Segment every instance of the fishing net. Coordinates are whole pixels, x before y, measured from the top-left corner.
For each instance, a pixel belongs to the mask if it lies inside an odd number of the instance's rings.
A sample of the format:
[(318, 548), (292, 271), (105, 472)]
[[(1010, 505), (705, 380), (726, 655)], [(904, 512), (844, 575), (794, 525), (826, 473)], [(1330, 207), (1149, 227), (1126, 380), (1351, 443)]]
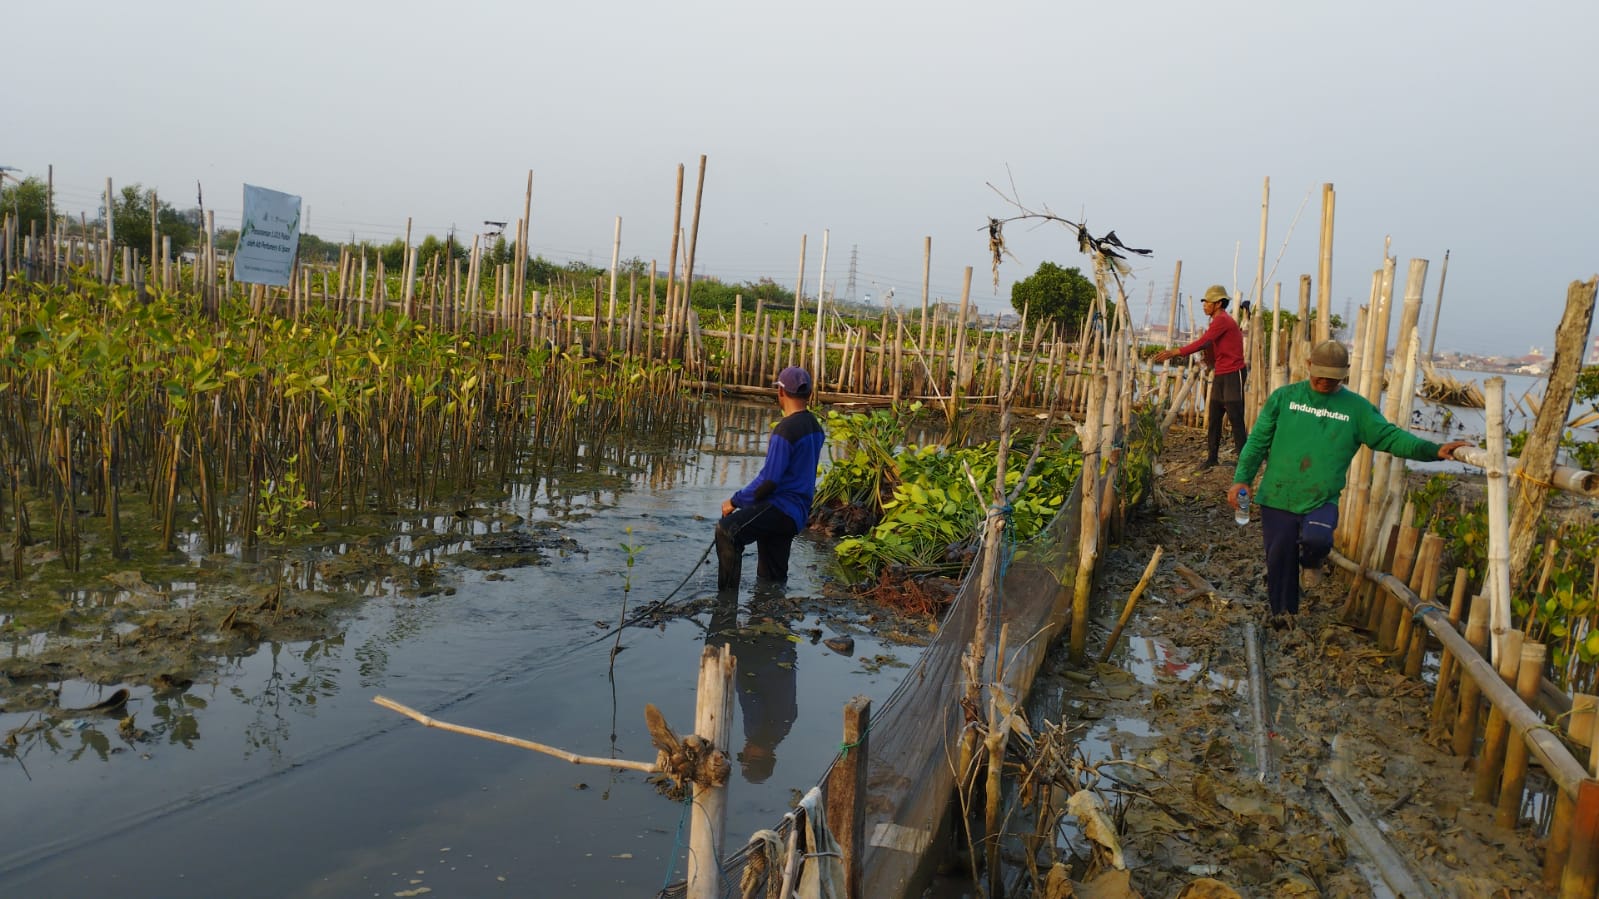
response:
[[(981, 551), (950, 607), (939, 632), (887, 701), (874, 705), (868, 729), (868, 777), (862, 895), (877, 897), (901, 896), (925, 883), (941, 853), (932, 850), (946, 839), (963, 734), (968, 726), (962, 656), (971, 644), (980, 615)], [(1052, 641), (1068, 623), (1076, 561), (1081, 497), (1079, 483), (1048, 527), (1026, 543), (1001, 546), (1001, 573), (992, 628), (987, 638), (985, 682), (1001, 682), (1012, 699), (1024, 697)], [(773, 896), (782, 870), (772, 870), (763, 853), (747, 847), (723, 860), (720, 896)], [(660, 891), (660, 897), (685, 896), (686, 886), (679, 882)], [(792, 820), (786, 818), (772, 830), (784, 840)], [(1006, 636), (1004, 653), (996, 668), (1002, 628)], [(827, 771), (818, 783), (826, 793)]]

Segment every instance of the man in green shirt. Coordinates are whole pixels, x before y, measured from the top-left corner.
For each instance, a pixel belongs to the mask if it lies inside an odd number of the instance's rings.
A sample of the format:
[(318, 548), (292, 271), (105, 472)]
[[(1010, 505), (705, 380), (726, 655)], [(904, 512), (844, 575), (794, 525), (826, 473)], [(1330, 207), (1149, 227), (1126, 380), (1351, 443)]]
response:
[(1318, 570), (1330, 552), (1338, 519), (1337, 503), (1352, 458), (1361, 446), (1419, 462), (1448, 459), (1468, 441), (1437, 444), (1413, 435), (1387, 421), (1369, 401), (1342, 386), (1349, 374), (1347, 349), (1331, 339), (1316, 346), (1311, 353), (1308, 380), (1286, 385), (1269, 395), (1241, 453), (1227, 499), (1236, 510), (1240, 492), (1251, 485), (1263, 461), (1266, 469), (1253, 499), (1260, 509), (1265, 552), (1268, 600), (1273, 627), (1285, 626), (1300, 607), (1300, 567)]

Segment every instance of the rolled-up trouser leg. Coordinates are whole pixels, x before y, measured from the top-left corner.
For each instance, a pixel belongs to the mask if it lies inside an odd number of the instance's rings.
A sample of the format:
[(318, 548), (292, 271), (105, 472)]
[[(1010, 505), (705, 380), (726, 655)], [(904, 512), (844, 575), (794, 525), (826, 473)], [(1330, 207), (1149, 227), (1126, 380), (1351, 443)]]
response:
[(1327, 559), (1333, 546), (1339, 511), (1336, 502), (1329, 502), (1305, 514), (1299, 526), (1299, 564), (1306, 568), (1318, 567)]

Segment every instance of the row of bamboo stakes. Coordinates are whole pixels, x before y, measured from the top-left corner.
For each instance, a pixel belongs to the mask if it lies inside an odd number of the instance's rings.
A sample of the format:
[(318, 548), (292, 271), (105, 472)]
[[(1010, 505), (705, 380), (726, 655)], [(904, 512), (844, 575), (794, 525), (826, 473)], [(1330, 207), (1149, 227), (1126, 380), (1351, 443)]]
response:
[[(1543, 888), (1565, 899), (1591, 899), (1599, 888), (1599, 715), (1594, 714), (1599, 697), (1581, 696), (1562, 702), (1563, 693), (1543, 678), (1545, 645), (1523, 640), (1520, 630), (1506, 629), (1497, 665), (1488, 662), (1490, 604), (1482, 595), (1468, 599), (1470, 584), (1466, 569), (1455, 569), (1447, 610), (1431, 604), (1441, 585), (1444, 539), (1407, 523), (1388, 528), (1376, 568), (1366, 568), (1337, 553), (1333, 560), (1353, 576), (1344, 614), (1347, 621), (1370, 632), (1379, 649), (1389, 654), (1390, 663), (1409, 677), (1421, 679), (1429, 640), (1436, 639), (1442, 646), (1430, 715), (1431, 733), (1446, 741), (1455, 755), (1473, 759), (1472, 800), (1493, 807), (1496, 825), (1508, 829), (1540, 823), (1524, 814), (1529, 763), (1536, 760), (1555, 785), (1554, 807), (1545, 842)], [(1588, 748), (1587, 758), (1579, 760), (1549, 725), (1563, 719), (1566, 738)]]
[[(22, 234), (14, 216), (0, 222), (0, 271), (60, 285), (82, 271), (107, 284), (125, 284), (140, 292), (193, 290), (212, 311), (224, 296), (246, 296), (255, 310), (299, 318), (317, 306), (332, 310), (356, 327), (391, 308), (433, 327), (484, 333), (503, 329), (519, 344), (680, 361), (686, 370), (723, 386), (768, 388), (778, 371), (790, 364), (808, 364), (823, 395), (872, 401), (919, 400), (950, 404), (995, 402), (1005, 357), (1013, 361), (1007, 372), (1018, 408), (1083, 407), (1088, 386), (1081, 367), (1091, 328), (1072, 341), (1061, 340), (1049, 321), (1024, 319), (1016, 330), (982, 329), (970, 292), (972, 269), (966, 268), (959, 303), (930, 302), (931, 239), (926, 239), (921, 314), (885, 306), (875, 326), (855, 313), (847, 318), (824, 298), (811, 307), (817, 327), (799, 328), (794, 315), (807, 311), (804, 299), (795, 310), (737, 298), (731, 316), (707, 328), (690, 304), (693, 232), (679, 235), (683, 171), (679, 166), (673, 260), (662, 301), (654, 261), (646, 278), (628, 274), (624, 300), (620, 274), (621, 220), (617, 219), (610, 284), (594, 283), (592, 313), (578, 312), (577, 284), (564, 282), (547, 291), (527, 290), (525, 264), (532, 175), (516, 231), (517, 262), (490, 267), (476, 238), (467, 259), (421, 258), (406, 226), (407, 246), (395, 293), (381, 257), (347, 245), (335, 266), (297, 265), (286, 289), (234, 283), (230, 266), (210, 238), (215, 232), (214, 211), (203, 210), (202, 244), (191, 261), (174, 257), (168, 237), (153, 237), (148, 265), (129, 246), (117, 244), (111, 228), (97, 234), (95, 222), (79, 221), (79, 237), (68, 233), (68, 222), (56, 221), (43, 233)], [(805, 241), (801, 241), (799, 284), (803, 295)], [(107, 201), (116, 198), (107, 179)]]
[[(1518, 545), (1529, 546), (1546, 493), (1534, 483), (1591, 497), (1599, 494), (1599, 477), (1556, 465), (1554, 459), (1593, 310), (1595, 281), (1573, 283), (1557, 339), (1556, 366), (1545, 396), (1548, 405), (1519, 460), (1506, 455), (1503, 379), (1488, 379), (1486, 448), (1459, 450), (1455, 459), (1484, 469), (1487, 476), (1488, 565), (1479, 595), (1469, 601), (1467, 572), (1456, 570), (1447, 611), (1432, 604), (1439, 591), (1444, 540), (1413, 527), (1414, 512), (1406, 501), (1406, 461), (1364, 449), (1353, 460), (1342, 501), (1334, 561), (1353, 575), (1343, 616), (1371, 633), (1377, 645), (1408, 676), (1420, 678), (1429, 639), (1443, 645), (1430, 717), (1435, 734), (1448, 735), (1455, 754), (1474, 758), (1473, 800), (1494, 806), (1496, 824), (1509, 829), (1521, 825), (1528, 761), (1537, 760), (1558, 787), (1547, 837), (1543, 886), (1554, 895), (1592, 899), (1599, 885), (1599, 751), (1582, 763), (1549, 728), (1548, 722), (1565, 716), (1569, 733), (1580, 745), (1599, 745), (1592, 718), (1568, 715), (1574, 701), (1544, 678), (1545, 647), (1524, 641), (1510, 622), (1510, 578)], [(1388, 421), (1408, 422), (1421, 358), (1418, 324), (1428, 263), (1420, 258), (1409, 261), (1393, 370), (1384, 374), (1398, 262), (1385, 256), (1384, 266), (1373, 274), (1370, 303), (1357, 316), (1349, 387), (1379, 406)], [(1513, 470), (1523, 476), (1524, 488), (1516, 496), (1514, 528), (1508, 480)]]

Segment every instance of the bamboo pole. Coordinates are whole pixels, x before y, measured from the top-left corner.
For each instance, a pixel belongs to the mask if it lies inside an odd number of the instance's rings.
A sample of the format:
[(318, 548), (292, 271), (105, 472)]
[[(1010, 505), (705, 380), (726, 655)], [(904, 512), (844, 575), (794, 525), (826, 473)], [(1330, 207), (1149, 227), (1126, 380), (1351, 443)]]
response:
[(630, 770), (653, 774), (662, 771), (656, 762), (641, 762), (624, 759), (584, 756), (544, 744), (477, 728), (454, 724), (435, 719), (403, 704), (380, 695), (372, 698), (373, 703), (399, 713), (428, 727), (479, 738), (537, 752), (575, 764)]
[(1443, 305), (1444, 289), (1450, 255), (1450, 250), (1446, 249), (1445, 255), (1442, 262), (1433, 319), (1430, 332), (1427, 355), (1427, 360), (1429, 364), (1433, 363), (1436, 338)]
[(828, 258), (830, 234), (828, 229), (823, 230), (823, 244), (819, 272), (817, 305), (814, 343), (812, 347), (813, 358), (811, 374), (813, 383), (819, 385), (825, 382), (826, 364), (825, 313), (826, 303), (826, 270)]
[[(1441, 734), (1448, 722), (1445, 718), (1452, 700), (1458, 696), (1458, 663), (1452, 652), (1446, 648), (1440, 653), (1439, 668), (1430, 720), (1434, 734)], [(1465, 609), (1465, 601), (1469, 584), (1469, 573), (1465, 565), (1455, 569), (1449, 616), (1450, 625), (1458, 627)]]
[(844, 706), (843, 738), (838, 759), (828, 770), (826, 785), (826, 815), (828, 828), (840, 845), (846, 899), (863, 899), (862, 888), (864, 869), (866, 803), (868, 796), (869, 728), (871, 701), (869, 697), (857, 696)]
[(1157, 545), (1142, 576), (1128, 597), (1117, 623), (1108, 639), (1099, 659), (1100, 664), (1108, 662), (1123, 630), (1132, 614), (1137, 602), (1149, 583), (1157, 567), (1163, 552), (1163, 546)]
[[(1485, 727), (1482, 747), (1478, 757), (1473, 797), (1476, 801), (1493, 804), (1497, 787), (1502, 777), (1509, 727), (1505, 711), (1495, 702), (1490, 708), (1488, 721)], [(1511, 628), (1501, 636), (1501, 650), (1495, 668), (1504, 685), (1516, 683), (1522, 639), (1522, 632)]]
[(800, 244), (799, 259), (794, 294), (794, 322), (797, 328), (800, 321), (800, 317), (803, 311), (803, 291), (805, 278), (807, 235), (802, 234)]
[(1599, 887), (1599, 781), (1590, 778), (1582, 781), (1577, 792), (1572, 820), (1570, 855), (1561, 879), (1559, 895), (1560, 899), (1591, 899)]
[(1552, 895), (1559, 889), (1562, 874), (1567, 865), (1571, 852), (1576, 802), (1572, 795), (1563, 790), (1556, 790), (1555, 803), (1545, 847), (1545, 860), (1543, 870), (1542, 885), (1546, 892)]
[(1098, 551), (1099, 511), (1099, 478), (1102, 406), (1104, 401), (1103, 377), (1095, 373), (1091, 378), (1086, 402), (1087, 410), (1080, 430), (1083, 456), (1081, 476), (1082, 492), (1081, 526), (1079, 536), (1079, 554), (1074, 591), (1070, 640), (1070, 657), (1079, 662), (1085, 657), (1087, 629), (1093, 574)]
[(663, 311), (662, 346), (663, 357), (669, 359), (678, 353), (675, 340), (677, 307), (676, 298), (676, 286), (679, 256), (679, 241), (682, 233), (681, 224), (685, 166), (679, 162), (676, 171), (675, 196), (670, 249), (670, 255), (665, 299)]
[[(1391, 566), (1387, 566), (1397, 582), (1407, 584), (1417, 561), (1420, 537), (1420, 531), (1410, 523), (1412, 516), (1403, 515), (1397, 525), (1397, 541)], [(1370, 620), (1377, 635), (1378, 648), (1387, 651), (1392, 650), (1399, 619), (1402, 615), (1403, 603), (1396, 594), (1378, 589)]]
[(1257, 310), (1263, 309), (1265, 284), (1265, 260), (1267, 251), (1268, 219), (1270, 196), (1270, 176), (1265, 176), (1263, 182), (1260, 221), (1259, 248), (1254, 296), (1255, 301), (1254, 305)]
[(1455, 756), (1470, 757), (1476, 738), (1476, 730), (1481, 689), (1476, 679), (1468, 675), (1465, 670), (1474, 656), (1479, 662), (1484, 658), (1489, 648), (1490, 605), (1482, 595), (1474, 598), (1469, 611), (1465, 639), (1470, 648), (1470, 654), (1456, 655), (1460, 662), (1458, 694), (1460, 698), (1452, 739), (1452, 748)]
[(1508, 515), (1508, 491), (1506, 479), (1505, 433), (1503, 419), (1504, 397), (1504, 378), (1496, 376), (1485, 381), (1487, 462), (1485, 473), (1487, 480), (1487, 506), (1489, 530), (1489, 543), (1485, 592), (1489, 594), (1491, 603), (1490, 630), (1491, 659), (1497, 663), (1500, 657), (1500, 649), (1511, 622)]
[[(693, 810), (691, 816), (687, 872), (687, 898), (692, 899), (716, 899), (720, 895), (718, 882), (725, 830), (727, 786), (697, 783), (693, 784)], [(730, 745), (735, 677), (738, 666), (729, 646), (706, 646), (702, 654), (697, 693), (695, 732), (718, 751)]]
[[(696, 330), (693, 336), (697, 337), (697, 326), (691, 304), (694, 269), (696, 258), (697, 239), (708, 158), (706, 154), (700, 154), (699, 163), (691, 222), (687, 245), (684, 278), (684, 290), (681, 304), (685, 315), (684, 322), (685, 326), (694, 326)], [(703, 363), (703, 353), (698, 353), (697, 357)]]
[[(609, 275), (609, 300), (606, 333), (605, 348), (609, 353), (613, 348), (617, 310), (618, 273), (619, 271), (622, 223), (622, 216), (616, 216), (613, 239), (613, 250)], [(596, 300), (596, 310), (599, 305)]]
[[(1426, 629), (1416, 625), (1416, 618), (1406, 614), (1403, 618), (1402, 638), (1398, 642), (1398, 648), (1405, 649), (1402, 658), (1404, 675), (1411, 678), (1419, 678), (1423, 665), (1427, 634)], [(1443, 558), (1444, 542), (1442, 537), (1429, 533), (1423, 537), (1423, 552), (1428, 560), (1421, 572), (1418, 594), (1425, 603), (1431, 603), (1437, 592)]]
[(963, 374), (969, 368), (963, 363), (967, 356), (966, 348), (967, 321), (970, 308), (970, 287), (974, 268), (967, 266), (964, 270), (958, 321), (955, 330), (950, 369), (952, 373), (948, 395), (952, 406), (951, 414), (959, 408), (960, 393), (965, 386)]
[(1178, 346), (1182, 343), (1177, 340), (1176, 331), (1178, 311), (1180, 302), (1180, 283), (1182, 271), (1182, 259), (1175, 262), (1172, 290), (1172, 299), (1168, 321), (1167, 342), (1167, 347)]
[(930, 262), (932, 238), (927, 235), (924, 239), (924, 260), (922, 278), (920, 332), (917, 345), (925, 352), (927, 347), (929, 319), (930, 284)]
[[(1523, 731), (1513, 728), (1507, 745), (1495, 821), (1498, 826), (1512, 830), (1519, 820), (1527, 772), (1528, 750)], [(1536, 698), (1545, 657), (1545, 647), (1542, 643), (1529, 642), (1522, 644), (1516, 682), (1516, 693), (1530, 707)]]
[(115, 197), (111, 178), (107, 176), (105, 190), (105, 218), (106, 236), (105, 243), (106, 249), (102, 279), (105, 284), (114, 284), (114, 263), (112, 251), (115, 245), (114, 211)]
[(1335, 208), (1335, 191), (1332, 183), (1323, 183), (1323, 197), (1320, 248), (1320, 261), (1317, 279), (1317, 313), (1315, 342), (1319, 343), (1331, 338), (1331, 286)]

